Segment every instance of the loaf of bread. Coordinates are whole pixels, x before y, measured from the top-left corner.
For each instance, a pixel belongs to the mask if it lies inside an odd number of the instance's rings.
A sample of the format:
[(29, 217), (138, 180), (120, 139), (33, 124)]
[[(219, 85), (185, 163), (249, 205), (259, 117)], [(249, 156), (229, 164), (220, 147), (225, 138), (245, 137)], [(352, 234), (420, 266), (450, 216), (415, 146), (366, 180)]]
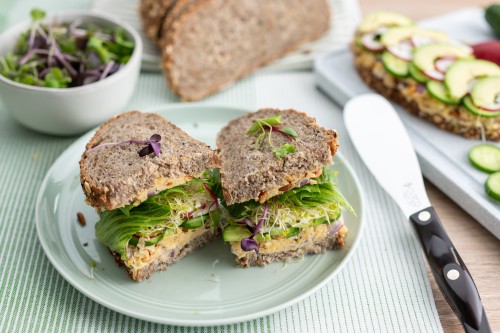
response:
[(146, 34), (162, 49), (162, 64), (167, 81), (172, 91), (185, 100), (198, 100), (218, 91), (262, 66), (279, 58), (298, 47), (305, 42), (319, 38), (330, 26), (330, 12), (327, 0), (204, 0), (156, 0), (141, 0), (141, 17)]

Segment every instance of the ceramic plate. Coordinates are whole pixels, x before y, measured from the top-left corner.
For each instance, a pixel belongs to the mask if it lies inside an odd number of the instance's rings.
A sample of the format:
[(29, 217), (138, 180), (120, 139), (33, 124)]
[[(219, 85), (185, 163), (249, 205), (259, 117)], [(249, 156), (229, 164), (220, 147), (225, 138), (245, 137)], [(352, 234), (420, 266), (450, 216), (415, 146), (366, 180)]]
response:
[[(126, 315), (154, 322), (191, 326), (200, 326), (226, 324), (248, 320), (267, 315), (292, 305), (321, 287), (338, 272), (351, 256), (361, 236), (363, 211), (361, 191), (355, 175), (348, 163), (339, 154), (335, 158), (334, 169), (339, 172), (339, 187), (356, 211), (357, 217), (345, 212), (345, 221), (350, 231), (343, 249), (307, 257), (298, 262), (286, 264), (276, 263), (263, 267), (237, 268), (229, 248), (220, 239), (186, 257), (166, 271), (156, 273), (148, 280), (138, 283), (131, 280), (123, 268), (117, 267), (108, 250), (95, 237), (93, 228), (99, 217), (93, 209), (85, 204), (79, 180), (79, 169), (78, 162), (86, 144), (93, 133), (88, 133), (79, 139), (60, 156), (49, 170), (42, 184), (36, 203), (36, 223), (39, 239), (48, 258), (61, 275), (76, 288), (88, 297), (105, 306)], [(188, 105), (169, 105), (149, 111), (159, 113), (196, 138), (214, 146), (216, 133), (230, 120), (249, 111), (235, 108)], [(77, 222), (76, 213), (81, 211), (86, 218), (87, 226), (82, 226)], [(91, 268), (90, 262), (96, 262), (95, 268)]]

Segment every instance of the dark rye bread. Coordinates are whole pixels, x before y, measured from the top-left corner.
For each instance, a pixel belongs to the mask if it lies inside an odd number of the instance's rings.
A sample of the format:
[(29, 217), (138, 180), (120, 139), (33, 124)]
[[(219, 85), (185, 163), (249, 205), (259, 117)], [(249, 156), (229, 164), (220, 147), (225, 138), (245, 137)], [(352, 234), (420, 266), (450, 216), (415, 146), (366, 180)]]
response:
[[(221, 180), (224, 196), (228, 205), (254, 199), (262, 202), (291, 188), (303, 185), (306, 179), (319, 176), (323, 166), (332, 164), (332, 158), (338, 149), (337, 135), (335, 131), (325, 129), (317, 125), (315, 119), (308, 116), (304, 113), (293, 110), (262, 109), (256, 112), (247, 114), (231, 121), (218, 133), (217, 144), (220, 164)], [(292, 143), (296, 151), (281, 158), (276, 157), (266, 139), (258, 149), (254, 145), (257, 135), (248, 135), (247, 131), (256, 120), (280, 114), (283, 126), (293, 127), (298, 137), (291, 142), (284, 136), (274, 131), (271, 141), (276, 148), (286, 143)]]
[(198, 100), (220, 90), (256, 69), (277, 59), (306, 42), (318, 38), (330, 27), (330, 12), (327, 0), (272, 0), (197, 0), (179, 15), (163, 34), (164, 41), (162, 47), (163, 66), (168, 83), (172, 90), (184, 100)]
[(143, 30), (148, 38), (149, 38), (153, 41), (157, 41), (159, 37), (164, 20), (170, 10), (177, 0), (141, 0), (139, 6), (139, 11), (143, 27)]
[[(80, 179), (88, 204), (100, 210), (111, 210), (130, 204), (138, 204), (151, 195), (166, 189), (189, 181), (193, 178), (201, 176), (204, 171), (216, 167), (214, 152), (205, 144), (196, 140), (161, 116), (157, 114), (132, 111), (114, 117), (100, 127), (88, 143), (80, 161)], [(123, 144), (115, 146), (106, 146), (91, 152), (86, 151), (102, 143), (119, 142), (123, 140), (148, 140), (154, 134), (161, 135), (161, 154), (140, 157), (138, 152), (145, 144)]]
[(351, 46), (354, 57), (354, 64), (357, 71), (364, 82), (371, 88), (387, 98), (397, 103), (403, 107), (409, 112), (434, 124), (440, 128), (470, 139), (481, 139), (483, 134), (487, 140), (496, 141), (500, 141), (500, 117), (490, 118), (479, 117), (471, 113), (462, 105), (446, 105), (434, 99), (422, 85), (419, 90), (419, 85), (413, 78), (397, 78), (391, 75), (385, 70), (379, 57), (375, 54), (364, 50), (354, 43)]
[[(324, 237), (320, 237), (320, 239), (314, 236), (310, 236), (303, 242), (297, 242), (293, 248), (285, 251), (279, 251), (270, 253), (266, 253), (251, 251), (245, 252), (245, 255), (241, 257), (236, 256), (235, 260), (238, 266), (245, 268), (253, 266), (264, 266), (270, 263), (279, 261), (284, 262), (289, 262), (293, 259), (299, 259), (309, 254), (318, 254), (326, 252), (328, 250), (344, 248), (345, 238), (347, 234), (347, 228), (344, 227), (336, 233), (329, 233)], [(231, 242), (231, 247), (233, 252), (241, 246), (239, 242)], [(300, 240), (300, 233), (298, 238)]]

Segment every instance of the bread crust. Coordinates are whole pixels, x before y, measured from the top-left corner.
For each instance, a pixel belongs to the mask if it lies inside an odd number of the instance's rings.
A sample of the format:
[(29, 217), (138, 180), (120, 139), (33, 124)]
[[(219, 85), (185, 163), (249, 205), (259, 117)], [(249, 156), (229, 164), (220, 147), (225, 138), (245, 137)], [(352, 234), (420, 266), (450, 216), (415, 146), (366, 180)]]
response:
[[(247, 114), (231, 121), (220, 131), (217, 137), (217, 143), (221, 177), (221, 182), (226, 203), (229, 205), (254, 199), (262, 203), (268, 199), (296, 187), (304, 185), (302, 181), (318, 177), (321, 173), (322, 167), (333, 163), (332, 158), (338, 150), (337, 132), (320, 127), (314, 118), (308, 116), (304, 113), (294, 110), (262, 109), (256, 112)], [(299, 134), (292, 143), (297, 151), (280, 159), (276, 157), (268, 143), (262, 144), (260, 148), (255, 149), (255, 136), (246, 134), (247, 130), (256, 119), (265, 118), (278, 114), (282, 115), (282, 122), (284, 126), (290, 126)], [(275, 135), (272, 140), (277, 147), (290, 142), (282, 136)]]
[[(215, 153), (208, 145), (196, 140), (161, 116), (156, 114), (131, 111), (116, 116), (101, 126), (87, 144), (79, 163), (80, 167), (80, 180), (88, 204), (99, 210), (111, 210), (131, 204), (138, 204), (148, 197), (168, 188), (183, 184), (202, 175), (204, 171), (217, 167)], [(137, 152), (142, 146), (128, 144), (112, 147), (104, 147), (87, 154), (88, 150), (102, 143), (109, 142), (111, 136), (113, 141), (136, 139), (146, 140), (156, 132), (162, 136), (162, 153), (158, 156), (148, 156), (140, 157)], [(137, 138), (132, 131), (137, 131), (146, 137)], [(107, 166), (110, 170), (95, 170)], [(117, 161), (113, 165), (108, 161)]]
[(154, 42), (157, 43), (163, 22), (165, 18), (168, 14), (170, 10), (177, 0), (141, 0), (139, 6), (139, 12), (141, 19), (143, 30), (148, 38)]
[[(167, 83), (173, 92), (185, 101), (196, 101), (210, 95), (227, 87), (236, 81), (246, 76), (258, 68), (270, 63), (277, 59), (294, 50), (304, 43), (310, 41), (314, 40), (321, 36), (329, 27), (329, 23), (323, 28), (312, 35), (306, 36), (302, 39), (293, 43), (289, 43), (279, 52), (268, 58), (261, 59), (249, 65), (243, 70), (239, 72), (235, 72), (233, 77), (229, 77), (223, 82), (203, 91), (191, 94), (182, 90), (178, 83), (174, 78), (172, 73), (174, 65), (174, 54), (178, 45), (177, 40), (185, 23), (195, 14), (211, 3), (220, 0), (199, 0), (186, 10), (173, 22), (168, 31), (164, 32), (166, 41), (162, 43), (162, 63)], [(328, 1), (322, 0), (329, 16), (330, 16)]]
[(440, 128), (459, 135), (469, 139), (481, 139), (484, 130), (485, 139), (500, 142), (500, 117), (492, 118), (482, 118), (471, 113), (462, 105), (448, 106), (436, 100), (428, 94), (425, 87), (421, 87), (419, 92), (418, 83), (411, 78), (400, 79), (391, 75), (385, 70), (379, 57), (375, 54), (364, 50), (354, 43), (351, 46), (354, 57), (355, 68), (362, 79), (368, 86), (385, 97), (397, 103), (403, 107), (409, 112), (434, 124)]

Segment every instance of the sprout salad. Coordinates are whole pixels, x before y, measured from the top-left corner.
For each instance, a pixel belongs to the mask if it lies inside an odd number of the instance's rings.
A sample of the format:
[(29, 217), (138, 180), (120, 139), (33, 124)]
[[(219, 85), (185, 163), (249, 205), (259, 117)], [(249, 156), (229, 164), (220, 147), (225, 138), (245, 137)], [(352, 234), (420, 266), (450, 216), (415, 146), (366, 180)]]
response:
[(32, 22), (29, 29), (20, 36), (13, 51), (0, 58), (0, 74), (13, 81), (34, 86), (53, 88), (66, 88), (82, 86), (99, 81), (115, 73), (129, 61), (134, 49), (134, 42), (129, 39), (121, 27), (103, 28), (77, 20), (70, 22), (60, 22), (56, 20), (48, 24), (42, 22), (46, 13), (38, 9), (31, 10)]

